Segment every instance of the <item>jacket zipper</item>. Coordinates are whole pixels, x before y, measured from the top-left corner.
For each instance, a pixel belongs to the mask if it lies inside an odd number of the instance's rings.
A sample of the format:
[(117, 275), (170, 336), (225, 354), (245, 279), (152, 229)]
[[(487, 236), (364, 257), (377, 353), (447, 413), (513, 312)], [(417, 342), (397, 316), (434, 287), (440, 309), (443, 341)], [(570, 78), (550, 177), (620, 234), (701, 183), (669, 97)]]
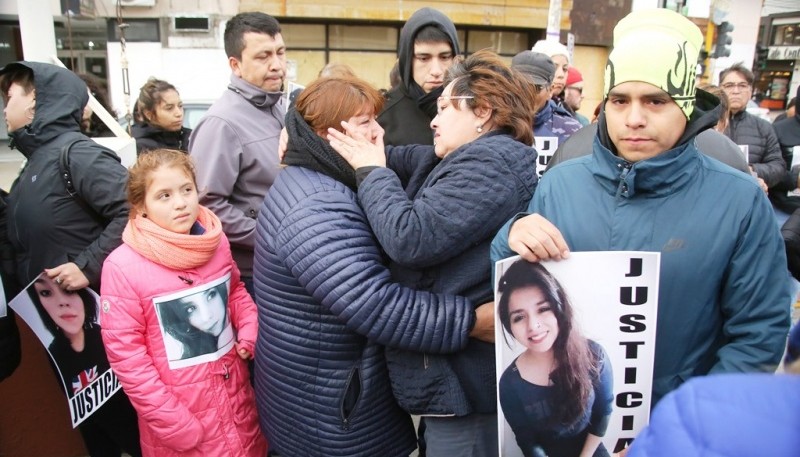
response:
[(618, 200), (623, 193), (626, 198), (628, 195), (628, 186), (625, 180), (630, 171), (632, 165), (630, 162), (624, 161), (624, 162), (616, 165), (621, 169), (621, 171), (619, 176), (620, 182), (617, 189), (616, 196)]

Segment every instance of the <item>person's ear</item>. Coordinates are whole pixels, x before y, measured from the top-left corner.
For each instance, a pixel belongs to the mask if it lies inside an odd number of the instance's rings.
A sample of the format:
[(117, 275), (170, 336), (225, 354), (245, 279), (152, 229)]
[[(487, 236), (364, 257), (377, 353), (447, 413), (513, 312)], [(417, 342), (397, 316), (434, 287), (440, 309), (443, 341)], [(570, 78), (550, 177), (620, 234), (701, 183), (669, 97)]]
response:
[(229, 65), (233, 74), (240, 78), (242, 77), (241, 68), (241, 62), (235, 57), (231, 56), (230, 58), (229, 56)]
[(487, 106), (480, 106), (473, 109), (473, 113), (484, 123), (490, 119), (492, 114), (493, 110)]

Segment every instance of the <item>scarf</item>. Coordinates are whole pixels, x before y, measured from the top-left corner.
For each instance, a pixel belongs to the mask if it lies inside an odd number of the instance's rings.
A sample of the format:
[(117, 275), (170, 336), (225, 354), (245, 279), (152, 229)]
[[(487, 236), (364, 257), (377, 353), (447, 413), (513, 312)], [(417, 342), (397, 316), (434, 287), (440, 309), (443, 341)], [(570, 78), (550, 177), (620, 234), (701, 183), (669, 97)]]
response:
[(176, 270), (185, 270), (195, 268), (206, 264), (212, 257), (219, 246), (222, 235), (221, 223), (217, 216), (207, 208), (200, 206), (197, 222), (205, 228), (205, 233), (198, 235), (176, 233), (162, 228), (151, 220), (138, 214), (134, 219), (130, 219), (124, 230), (122, 237), (124, 243), (128, 244), (132, 249), (144, 257), (160, 265)]
[(353, 190), (357, 189), (355, 170), (331, 147), (327, 141), (315, 133), (293, 106), (287, 112), (285, 124), (289, 139), (283, 162), (287, 165), (301, 166), (324, 174), (346, 185)]

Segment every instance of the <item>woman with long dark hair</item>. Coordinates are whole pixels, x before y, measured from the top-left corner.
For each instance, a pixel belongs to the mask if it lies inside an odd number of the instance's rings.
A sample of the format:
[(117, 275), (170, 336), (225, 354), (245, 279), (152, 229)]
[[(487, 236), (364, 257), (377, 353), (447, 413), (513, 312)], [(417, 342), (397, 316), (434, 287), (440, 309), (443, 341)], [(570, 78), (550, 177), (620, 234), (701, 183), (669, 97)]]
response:
[(72, 385), (72, 380), (85, 370), (95, 368), (98, 374), (108, 370), (110, 366), (103, 350), (100, 328), (97, 322), (97, 306), (95, 298), (86, 288), (75, 291), (62, 290), (52, 279), (43, 274), (26, 290), (45, 327), (53, 336), (53, 340), (48, 347), (51, 356), (59, 369), (65, 390), (70, 397), (81, 389)]
[(175, 149), (187, 152), (191, 130), (183, 126), (183, 120), (184, 116), (183, 103), (175, 86), (166, 81), (151, 77), (141, 88), (136, 104), (137, 120), (132, 129), (132, 136), (136, 139), (137, 155), (147, 151), (159, 148)]
[(499, 281), (498, 315), (506, 334), (511, 336), (526, 349), (504, 372), (499, 383), (500, 403), (506, 419), (515, 435), (517, 443), (526, 457), (541, 455), (536, 453), (543, 451), (548, 457), (605, 457), (610, 455), (600, 441), (606, 430), (612, 408), (612, 371), (607, 355), (600, 345), (584, 337), (576, 326), (571, 303), (562, 286), (541, 264), (520, 259), (512, 264)]
[(225, 282), (204, 291), (167, 302), (159, 304), (159, 313), (162, 324), (167, 333), (182, 345), (180, 359), (186, 359), (214, 352), (223, 347), (234, 338), (230, 331), (231, 327), (226, 324), (230, 322), (225, 304), (228, 300), (228, 291)]

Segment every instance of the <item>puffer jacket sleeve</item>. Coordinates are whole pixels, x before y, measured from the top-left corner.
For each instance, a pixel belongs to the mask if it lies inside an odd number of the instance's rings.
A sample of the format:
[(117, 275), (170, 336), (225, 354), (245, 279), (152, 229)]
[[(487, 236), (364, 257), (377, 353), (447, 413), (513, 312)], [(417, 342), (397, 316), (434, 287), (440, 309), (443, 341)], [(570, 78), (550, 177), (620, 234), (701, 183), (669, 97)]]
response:
[(386, 150), (387, 162), (386, 167), (395, 172), (407, 194), (411, 195), (416, 192), (424, 179), (436, 165), (439, 161), (434, 152), (434, 147), (427, 145), (410, 145), (406, 146), (387, 146)]
[(74, 262), (84, 274), (92, 286), (97, 287), (100, 281), (101, 268), (107, 256), (122, 243), (121, 235), (128, 220), (129, 209), (125, 188), (128, 175), (127, 170), (111, 152), (92, 142), (84, 141), (75, 144), (70, 153), (70, 169), (75, 187), (79, 194), (94, 211), (109, 222), (98, 238), (90, 244), (75, 258)]
[(728, 342), (717, 351), (717, 363), (711, 368), (711, 373), (746, 372), (756, 372), (770, 366), (777, 366), (783, 353), (790, 322), (790, 307), (792, 296), (783, 240), (775, 224), (773, 211), (767, 199), (758, 189), (754, 189), (749, 213), (737, 228), (739, 241), (730, 259), (721, 289), (721, 310), (724, 316), (723, 331)]
[(756, 119), (757, 122), (756, 127), (758, 134), (764, 141), (764, 149), (760, 162), (750, 164), (758, 176), (765, 181), (768, 187), (772, 188), (779, 183), (786, 172), (786, 165), (783, 158), (781, 149), (775, 132), (773, 126), (769, 123), (761, 119)]
[(311, 296), (343, 321), (347, 327), (379, 344), (409, 350), (436, 353), (454, 352), (466, 346), (475, 318), (472, 304), (465, 297), (411, 290), (393, 282), (365, 218), (353, 196), (334, 190), (315, 194), (294, 205), (282, 221), (275, 238), (276, 253)]
[(244, 284), (241, 280), (240, 272), (230, 253), (229, 243), (223, 233), (222, 240), (225, 245), (225, 249), (231, 265), (231, 290), (229, 300), (229, 305), (231, 312), (231, 319), (236, 332), (238, 344), (252, 354), (255, 349), (255, 343), (258, 331), (257, 317), (257, 308), (252, 298), (246, 289)]
[[(442, 263), (461, 253), (465, 247), (492, 237), (497, 229), (517, 207), (520, 184), (500, 153), (491, 150), (490, 144), (472, 144), (457, 157), (449, 157), (448, 171), (437, 178), (436, 182), (419, 192), (413, 200), (408, 197), (396, 175), (390, 169), (375, 169), (359, 188), (359, 199), (378, 240), (391, 259), (407, 267), (419, 269)], [(534, 190), (529, 188), (529, 197)]]
[(104, 309), (102, 317), (102, 335), (108, 359), (124, 390), (139, 415), (140, 423), (146, 424), (165, 446), (181, 452), (193, 449), (203, 440), (204, 432), (202, 425), (161, 380), (157, 369), (151, 356), (148, 351), (145, 316), (143, 305), (127, 279), (124, 269), (109, 260), (104, 266), (102, 280), (101, 298)]

